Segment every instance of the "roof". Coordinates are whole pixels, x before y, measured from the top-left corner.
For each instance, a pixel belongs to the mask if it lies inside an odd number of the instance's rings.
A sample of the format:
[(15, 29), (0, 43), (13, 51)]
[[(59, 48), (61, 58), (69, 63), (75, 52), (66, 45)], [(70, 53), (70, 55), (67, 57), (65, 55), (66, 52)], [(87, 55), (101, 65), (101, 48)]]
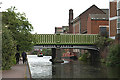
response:
[(106, 14), (89, 14), (92, 20), (109, 20), (109, 9), (100, 9)]
[(54, 27), (57, 29), (62, 29), (62, 27)]
[(100, 9), (107, 14), (109, 14), (109, 9)]
[[(83, 14), (89, 10), (90, 9), (94, 7), (95, 7), (100, 10), (102, 11), (102, 10), (95, 5), (93, 5), (90, 7), (81, 14), (79, 16), (79, 17), (83, 15), (82, 14)], [(105, 12), (103, 12), (103, 13), (104, 13)]]
[(104, 13), (102, 14), (107, 14), (109, 12), (108, 9), (101, 9), (96, 6), (97, 5), (93, 5), (90, 7), (78, 16), (70, 22), (72, 23), (78, 21), (82, 15), (90, 9), (94, 7), (95, 7), (100, 10), (102, 10), (100, 11)]
[(109, 16), (106, 14), (91, 14), (89, 15), (92, 20), (109, 20)]

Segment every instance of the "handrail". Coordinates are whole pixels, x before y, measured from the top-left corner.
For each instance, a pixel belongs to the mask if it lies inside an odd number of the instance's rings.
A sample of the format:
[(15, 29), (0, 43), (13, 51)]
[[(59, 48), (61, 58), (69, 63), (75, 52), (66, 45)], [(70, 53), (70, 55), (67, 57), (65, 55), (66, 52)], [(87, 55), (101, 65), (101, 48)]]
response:
[(35, 39), (35, 44), (39, 44), (37, 45), (42, 44), (94, 44), (96, 41), (98, 37), (98, 35), (96, 34), (33, 34), (33, 35)]

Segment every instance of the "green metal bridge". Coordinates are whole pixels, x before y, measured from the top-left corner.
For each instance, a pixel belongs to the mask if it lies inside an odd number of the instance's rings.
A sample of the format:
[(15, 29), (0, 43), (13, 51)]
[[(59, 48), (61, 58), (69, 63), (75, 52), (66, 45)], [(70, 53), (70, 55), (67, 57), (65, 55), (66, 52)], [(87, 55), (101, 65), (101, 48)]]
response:
[(35, 49), (38, 48), (36, 49), (45, 48), (72, 48), (76, 49), (74, 48), (79, 49), (87, 49), (98, 50), (94, 44), (98, 38), (98, 35), (84, 34), (35, 34), (33, 35), (35, 39), (35, 43), (34, 47)]
[(78, 45), (82, 44), (83, 45), (87, 45), (85, 44), (89, 45), (94, 44), (96, 41), (98, 37), (98, 35), (88, 34), (35, 34), (33, 35), (35, 39), (35, 44), (38, 45), (44, 45), (42, 44), (46, 45), (44, 44), (49, 45), (70, 45), (68, 44), (72, 45), (76, 45), (74, 44)]

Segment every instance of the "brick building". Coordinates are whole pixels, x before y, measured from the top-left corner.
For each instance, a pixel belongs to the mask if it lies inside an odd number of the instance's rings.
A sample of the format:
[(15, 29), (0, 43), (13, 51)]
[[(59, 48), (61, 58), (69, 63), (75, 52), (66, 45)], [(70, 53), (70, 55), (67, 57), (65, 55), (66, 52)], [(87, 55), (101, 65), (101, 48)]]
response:
[(109, 17), (109, 24), (110, 28), (109, 33), (109, 37), (116, 39), (115, 38), (116, 34), (120, 34), (120, 0), (110, 0), (110, 4), (109, 9), (110, 7), (110, 11), (109, 14), (110, 12)]
[[(95, 5), (93, 5), (85, 11), (74, 19), (73, 18), (73, 11), (71, 8), (69, 11), (69, 32), (75, 34), (79, 34), (77, 33), (82, 34), (87, 34), (85, 33), (92, 34), (98, 34), (100, 32), (99, 29), (100, 31), (99, 27), (102, 26), (100, 27), (104, 26), (103, 27), (107, 26), (108, 27), (109, 26), (108, 13), (109, 12), (108, 9), (100, 9)], [(97, 30), (96, 31), (96, 32), (93, 31)]]
[[(108, 35), (109, 29), (109, 17), (108, 13), (109, 15), (109, 10), (107, 9), (99, 9), (96, 5), (92, 5), (92, 6), (78, 16), (74, 19), (73, 18), (73, 11), (71, 8), (69, 11), (69, 29), (66, 30), (70, 30), (66, 32), (72, 34), (98, 34), (102, 32), (107, 32)], [(70, 49), (69, 48), (70, 52), (79, 53), (85, 53), (86, 51), (87, 50), (75, 49)], [(63, 30), (61, 26), (61, 31)], [(56, 31), (55, 33), (57, 33)]]
[(56, 33), (61, 34), (67, 34), (69, 31), (69, 27), (67, 26), (64, 26), (60, 27), (55, 27), (55, 34), (58, 34)]
[[(73, 18), (73, 11), (71, 8), (69, 11), (69, 33), (76, 34), (98, 34), (103, 32), (107, 32), (108, 35), (109, 29), (109, 18), (108, 13), (109, 15), (109, 10), (107, 9), (99, 9), (96, 5), (92, 5), (92, 6), (78, 16), (74, 19)], [(73, 52), (76, 53), (83, 53), (87, 52), (86, 50), (78, 49), (73, 49)], [(72, 50), (71, 51), (72, 53)]]
[(55, 27), (55, 34), (60, 33), (58, 34), (63, 33), (62, 27)]

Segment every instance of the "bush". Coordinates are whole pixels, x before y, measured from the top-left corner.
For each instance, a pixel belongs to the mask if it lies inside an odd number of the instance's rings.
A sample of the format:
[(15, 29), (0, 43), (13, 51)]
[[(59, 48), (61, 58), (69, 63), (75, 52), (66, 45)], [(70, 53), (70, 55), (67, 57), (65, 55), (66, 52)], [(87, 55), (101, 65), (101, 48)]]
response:
[(16, 52), (16, 48), (15, 45), (16, 47), (15, 42), (13, 39), (11, 35), (11, 33), (8, 29), (3, 27), (2, 32), (3, 30), (2, 35), (2, 69), (5, 70), (12, 68), (11, 67), (15, 62), (15, 57), (14, 56)]
[(88, 52), (83, 54), (82, 55), (80, 58), (79, 56), (79, 60), (83, 61), (87, 61), (88, 59), (89, 53)]
[(51, 56), (52, 54), (52, 53), (51, 49), (43, 49), (42, 52), (44, 56)]
[(37, 55), (37, 53), (41, 53), (45, 56), (51, 56), (52, 54), (52, 53), (51, 49), (42, 49), (42, 51), (34, 51), (30, 54), (35, 55)]
[(34, 55), (38, 55), (36, 54), (40, 51), (34, 51), (30, 54)]
[(106, 61), (107, 66), (120, 66), (120, 44), (116, 44), (118, 45), (113, 45), (110, 47), (110, 51), (107, 58), (107, 63)]
[(105, 63), (106, 63), (105, 59), (100, 59), (100, 62)]
[(96, 42), (95, 41), (95, 45), (100, 49), (98, 50), (103, 51), (105, 47), (113, 43), (114, 40), (112, 39), (100, 36), (99, 36)]

